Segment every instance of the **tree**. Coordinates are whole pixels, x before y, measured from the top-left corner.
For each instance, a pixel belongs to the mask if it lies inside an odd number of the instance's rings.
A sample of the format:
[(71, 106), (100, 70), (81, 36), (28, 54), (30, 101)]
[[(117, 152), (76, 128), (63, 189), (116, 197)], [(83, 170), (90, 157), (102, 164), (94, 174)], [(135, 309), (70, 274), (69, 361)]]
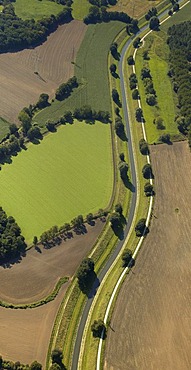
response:
[(111, 227), (115, 229), (121, 226), (121, 218), (119, 213), (115, 212), (114, 212), (110, 215), (109, 219), (111, 226)]
[(148, 143), (143, 139), (142, 138), (139, 142), (139, 147), (141, 154), (146, 155), (150, 154), (149, 153), (149, 150)]
[(138, 38), (135, 39), (133, 43), (133, 47), (135, 48), (139, 48), (141, 44), (141, 40), (139, 36)]
[(151, 30), (158, 30), (160, 25), (160, 21), (159, 21), (158, 17), (154, 16), (150, 19), (149, 26)]
[(106, 331), (106, 327), (103, 321), (104, 320), (95, 320), (91, 326), (91, 332), (92, 330), (93, 337), (97, 338), (101, 338), (103, 332), (103, 337)]
[(12, 125), (11, 123), (9, 127), (10, 133), (10, 134), (14, 134), (15, 135), (18, 131), (18, 126), (17, 128), (16, 124), (12, 123)]
[(146, 101), (148, 105), (152, 106), (156, 105), (157, 102), (156, 97), (154, 94), (147, 94), (146, 97)]
[(40, 131), (40, 128), (37, 126), (32, 126), (27, 132), (27, 136), (29, 139), (29, 140), (33, 141), (35, 139), (42, 139), (42, 135)]
[(153, 177), (152, 168), (150, 164), (146, 164), (146, 166), (145, 164), (142, 170), (142, 173), (144, 178), (148, 179)]
[(138, 89), (134, 89), (132, 92), (132, 97), (135, 101), (136, 100), (139, 98), (139, 93)]
[(84, 291), (86, 288), (90, 279), (91, 279), (92, 274), (94, 271), (94, 262), (91, 258), (87, 258), (83, 260), (80, 265), (77, 272), (78, 283), (81, 290)]
[(133, 56), (134, 55), (130, 55), (127, 59), (128, 66), (129, 65), (134, 65), (135, 63)]
[(116, 72), (117, 67), (116, 66), (115, 64), (111, 64), (110, 66), (110, 70), (111, 74), (115, 74)]
[(154, 195), (153, 185), (148, 182), (144, 185), (144, 191), (146, 196), (150, 196)]
[(161, 142), (169, 144), (171, 142), (170, 139), (170, 134), (166, 133), (168, 134), (165, 134), (161, 135), (159, 139)]
[(32, 362), (30, 366), (30, 370), (41, 370), (42, 368), (42, 366), (39, 362), (35, 361), (33, 362)]
[(73, 227), (78, 228), (79, 228), (83, 225), (84, 219), (83, 221), (83, 217), (84, 216), (80, 215), (78, 216), (71, 221), (71, 222), (73, 226)]
[(21, 125), (23, 133), (25, 136), (29, 130), (32, 126), (31, 122), (31, 118), (26, 112), (22, 111), (20, 112), (18, 117), (21, 122)]
[(140, 219), (135, 227), (136, 236), (140, 237), (144, 235), (146, 231), (146, 219), (142, 218), (144, 219)]
[(115, 128), (116, 134), (120, 137), (124, 136), (125, 132), (124, 129), (124, 125), (121, 119), (122, 118), (117, 117), (115, 120)]
[(179, 10), (179, 5), (180, 4), (176, 3), (173, 5), (173, 11), (176, 12)]
[(137, 108), (135, 112), (135, 116), (137, 121), (140, 122), (142, 121), (143, 117), (143, 112), (141, 108)]
[(119, 95), (116, 89), (112, 89), (112, 98), (115, 103), (118, 103), (119, 101)]
[(120, 153), (119, 156), (120, 160), (124, 162), (125, 162), (125, 158), (124, 153)]
[(63, 355), (61, 350), (57, 348), (56, 348), (52, 351), (51, 355), (52, 363), (57, 363), (58, 365), (62, 365), (62, 363)]
[(54, 132), (55, 130), (55, 123), (49, 120), (47, 121), (46, 122), (46, 128), (49, 130), (47, 131)]
[(142, 80), (146, 78), (152, 79), (151, 78), (150, 69), (145, 67), (143, 69), (142, 67), (141, 74), (141, 78)]
[(123, 209), (121, 203), (119, 203), (115, 205), (115, 212), (119, 213), (120, 217), (122, 215), (123, 211)]
[(158, 116), (157, 118), (156, 116), (155, 123), (157, 127), (157, 129), (161, 130), (165, 129), (164, 121), (163, 120), (161, 116)]
[(35, 247), (38, 243), (38, 239), (37, 236), (34, 236), (33, 240), (33, 244)]
[(42, 109), (49, 105), (48, 98), (49, 100), (49, 95), (45, 93), (42, 93), (40, 96), (38, 101), (36, 105), (37, 108)]
[(123, 263), (122, 266), (124, 267), (128, 266), (130, 261), (131, 261), (132, 257), (132, 251), (128, 249), (124, 251), (122, 255), (122, 259)]
[(119, 165), (120, 176), (123, 181), (126, 180), (128, 171), (129, 168), (127, 163), (125, 162), (120, 162)]
[(91, 213), (89, 213), (86, 217), (87, 222), (91, 224), (93, 220), (93, 214)]

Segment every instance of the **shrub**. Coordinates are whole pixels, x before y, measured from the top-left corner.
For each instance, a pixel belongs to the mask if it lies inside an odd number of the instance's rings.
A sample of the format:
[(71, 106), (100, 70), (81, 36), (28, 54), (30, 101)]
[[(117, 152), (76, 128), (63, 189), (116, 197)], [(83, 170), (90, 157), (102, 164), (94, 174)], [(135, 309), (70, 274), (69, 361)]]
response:
[(143, 139), (142, 138), (139, 142), (139, 147), (141, 154), (146, 155), (150, 154), (149, 153), (149, 150), (148, 143)]
[(144, 186), (144, 191), (147, 197), (148, 196), (152, 196), (154, 194), (153, 185), (148, 182), (148, 184), (147, 182)]
[(124, 251), (122, 255), (122, 262), (123, 260), (122, 266), (124, 267), (128, 266), (130, 261), (131, 261), (132, 257), (132, 251), (128, 249)]
[(135, 227), (136, 236), (140, 237), (144, 235), (146, 231), (146, 219), (142, 218), (144, 219), (140, 219)]
[(156, 96), (153, 94), (147, 94), (146, 99), (147, 104), (151, 106), (152, 106), (156, 105), (157, 101), (156, 100)]
[(150, 164), (146, 164), (146, 166), (145, 164), (142, 170), (143, 177), (147, 179), (152, 178), (153, 178), (152, 168)]
[(132, 97), (135, 101), (136, 100), (139, 98), (139, 93), (138, 89), (134, 89), (132, 92)]
[(94, 338), (95, 337), (101, 338), (102, 333), (105, 334), (106, 328), (104, 322), (101, 320), (95, 320), (91, 326), (91, 330)]
[(133, 56), (134, 55), (130, 55), (127, 59), (128, 66), (129, 65), (134, 65), (135, 63)]

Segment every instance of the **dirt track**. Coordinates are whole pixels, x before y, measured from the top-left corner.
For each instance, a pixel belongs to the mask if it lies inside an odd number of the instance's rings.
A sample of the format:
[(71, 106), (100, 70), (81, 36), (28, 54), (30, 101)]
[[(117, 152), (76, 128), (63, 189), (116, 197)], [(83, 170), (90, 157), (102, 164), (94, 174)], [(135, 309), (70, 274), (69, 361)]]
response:
[[(10, 53), (0, 54), (0, 87), (1, 91), (0, 102), (0, 115), (10, 121), (16, 121), (19, 112), (24, 107), (37, 102), (39, 95), (44, 92), (53, 97), (55, 90), (59, 84), (68, 80), (74, 73), (74, 66), (71, 62), (75, 60), (75, 57), (87, 28), (83, 22), (74, 20), (68, 24), (62, 25), (52, 34), (48, 37), (46, 42), (36, 48), (24, 50), (16, 53)], [(34, 73), (38, 71), (38, 75)]]
[(191, 327), (190, 323), (191, 315), (191, 272), (190, 268), (191, 252), (190, 244), (191, 234), (190, 224), (191, 214), (190, 202), (191, 196), (191, 156), (187, 142), (173, 144), (169, 146), (164, 145), (153, 146), (151, 150), (152, 162), (155, 178), (155, 185), (156, 193), (153, 218), (151, 223), (150, 230), (139, 255), (134, 269), (126, 279), (118, 298), (111, 321), (112, 330), (108, 330), (104, 370), (191, 370)]

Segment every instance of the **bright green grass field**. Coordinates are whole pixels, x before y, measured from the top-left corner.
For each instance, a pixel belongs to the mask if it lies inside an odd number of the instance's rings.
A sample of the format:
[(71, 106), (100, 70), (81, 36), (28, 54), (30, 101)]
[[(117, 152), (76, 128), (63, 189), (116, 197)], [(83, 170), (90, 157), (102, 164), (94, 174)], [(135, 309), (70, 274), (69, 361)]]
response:
[(67, 110), (73, 110), (78, 107), (88, 104), (94, 109), (99, 110), (111, 111), (111, 102), (108, 79), (108, 54), (110, 46), (114, 38), (120, 31), (124, 27), (124, 23), (120, 22), (108, 22), (110, 23), (105, 23), (87, 26), (88, 28), (77, 55), (75, 67), (75, 74), (77, 77), (80, 85), (79, 89), (75, 89), (70, 98), (60, 102), (56, 100), (48, 107), (38, 113), (34, 119), (42, 128), (48, 119), (58, 119)]
[(48, 0), (40, 0), (42, 1), (36, 0), (16, 0), (16, 1), (13, 5), (15, 9), (15, 12), (17, 16), (23, 19), (30, 19), (32, 18), (36, 20), (41, 19), (44, 17), (49, 16), (52, 14), (56, 15), (57, 14), (63, 9), (63, 6), (52, 1)]
[(90, 4), (88, 0), (73, 0), (72, 9), (73, 9), (72, 14), (74, 19), (82, 20), (89, 12)]
[(66, 222), (70, 222), (72, 218), (80, 214), (85, 215), (90, 212), (96, 212), (100, 208), (106, 208), (109, 202), (112, 193), (113, 179), (113, 171), (110, 138), (110, 125), (97, 122), (93, 125), (78, 122), (72, 125), (61, 126), (56, 133), (46, 135), (40, 145), (36, 145), (30, 144), (26, 151), (23, 150), (17, 157), (13, 158), (13, 163), (9, 165), (4, 165), (0, 173), (0, 204), (6, 212), (14, 217), (21, 228), (23, 234), (28, 242), (32, 241), (34, 235), (40, 236), (41, 233), (54, 225), (60, 226)]
[[(136, 60), (136, 73), (138, 78), (139, 86), (139, 90), (141, 98), (141, 102), (146, 123), (147, 133), (147, 138), (149, 143), (151, 144), (157, 141), (162, 134), (167, 132), (173, 135), (178, 135), (179, 132), (174, 121), (174, 118), (176, 114), (172, 88), (170, 78), (167, 76), (168, 68), (169, 70), (167, 61), (168, 55), (168, 47), (165, 41), (164, 35), (162, 32), (153, 33), (148, 36), (144, 47), (138, 50)], [(141, 73), (141, 69), (146, 66), (150, 69), (154, 87), (156, 91), (157, 97), (157, 106), (149, 106), (146, 102), (146, 98), (145, 89), (142, 81), (140, 77)], [(157, 116), (161, 116), (163, 118), (166, 129), (164, 130), (158, 130), (153, 121)], [(147, 62), (143, 60), (142, 52), (149, 49), (149, 54), (150, 60)]]

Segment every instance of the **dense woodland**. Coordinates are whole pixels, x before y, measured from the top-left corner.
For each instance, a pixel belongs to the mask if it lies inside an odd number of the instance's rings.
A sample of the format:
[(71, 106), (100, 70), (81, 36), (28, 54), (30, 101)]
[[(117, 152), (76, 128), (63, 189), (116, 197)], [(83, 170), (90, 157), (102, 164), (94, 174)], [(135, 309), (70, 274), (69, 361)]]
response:
[(183, 134), (188, 134), (191, 129), (191, 21), (189, 21), (176, 25), (171, 26), (168, 31), (168, 38), (167, 42), (169, 46), (170, 50), (169, 62), (170, 64), (169, 76), (171, 77), (174, 91), (177, 95), (178, 101), (178, 107), (181, 114), (176, 117), (176, 121), (179, 129)]
[(10, 216), (8, 217), (1, 207), (0, 208), (0, 263), (1, 263), (11, 258), (17, 257), (18, 256), (25, 251), (26, 247), (25, 240), (24, 238), (21, 234), (21, 230), (17, 224), (14, 218)]
[(1, 44), (0, 52), (15, 51), (29, 47), (38, 45), (46, 40), (47, 36), (57, 28), (59, 24), (70, 22), (72, 19), (71, 8), (65, 6), (63, 9), (57, 16), (53, 15), (49, 17), (43, 18), (42, 20), (36, 21), (33, 19), (27, 20), (23, 20), (16, 16), (13, 4), (6, 1), (6, 6), (4, 0), (4, 7), (2, 13), (0, 13), (0, 46)]

